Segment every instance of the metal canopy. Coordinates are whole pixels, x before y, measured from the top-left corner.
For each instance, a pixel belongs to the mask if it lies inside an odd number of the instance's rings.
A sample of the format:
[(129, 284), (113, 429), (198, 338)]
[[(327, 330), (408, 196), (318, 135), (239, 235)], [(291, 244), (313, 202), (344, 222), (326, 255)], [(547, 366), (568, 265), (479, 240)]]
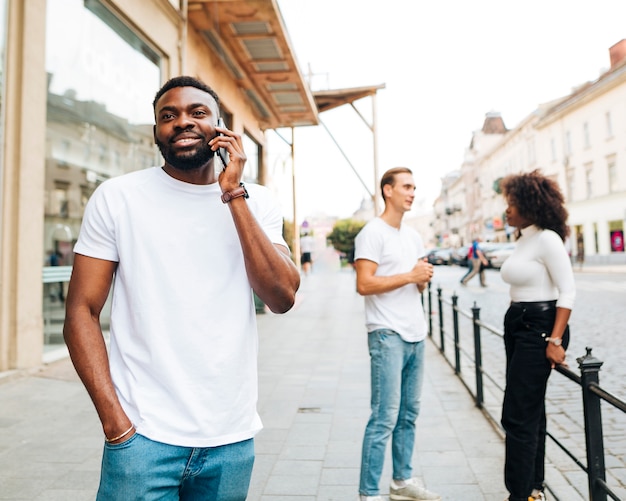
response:
[(188, 18), (191, 26), (204, 40), (240, 87), (255, 111), (262, 129), (318, 125), (317, 108), (310, 90), (300, 71), (276, 0), (188, 0)]
[(313, 96), (319, 113), (330, 110), (346, 104), (352, 104), (356, 101), (363, 98), (376, 95), (377, 91), (385, 88), (385, 84), (379, 84), (381, 85), (362, 87), (341, 89), (320, 91), (313, 92)]

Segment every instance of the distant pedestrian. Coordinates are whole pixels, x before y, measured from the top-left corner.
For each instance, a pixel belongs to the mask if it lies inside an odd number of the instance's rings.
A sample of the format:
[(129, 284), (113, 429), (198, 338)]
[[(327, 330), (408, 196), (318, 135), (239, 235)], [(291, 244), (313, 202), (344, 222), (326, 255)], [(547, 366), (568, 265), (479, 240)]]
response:
[[(283, 239), (281, 209), (265, 186), (241, 184), (246, 157), (241, 136), (219, 124), (219, 101), (213, 90), (197, 79), (183, 76), (170, 79), (157, 93), (153, 102), (155, 116), (154, 139), (164, 158), (163, 165), (112, 178), (101, 184), (88, 202), (75, 251), (75, 260), (68, 293), (64, 335), (73, 363), (96, 408), (105, 436), (98, 501), (117, 501), (166, 499), (226, 501), (245, 501), (254, 462), (253, 436), (263, 427), (257, 411), (257, 333), (253, 291), (273, 311), (280, 314), (292, 308), (301, 278)], [(113, 283), (113, 294), (110, 327), (110, 350), (105, 344), (99, 317)], [(225, 148), (230, 161), (218, 174), (214, 166), (216, 149)]]
[[(58, 282), (56, 285), (56, 293), (52, 291), (50, 292), (51, 300), (54, 301), (57, 299), (61, 302), (65, 302), (65, 286), (64, 282)], [(48, 265), (55, 267), (61, 265), (61, 260), (63, 256), (57, 251), (48, 251), (49, 256), (48, 259)]]
[(466, 254), (466, 264), (467, 270), (464, 276), (460, 279), (461, 284), (465, 278), (470, 275), (471, 272), (473, 267), (472, 261), (473, 253), (473, 245), (469, 245)]
[(582, 270), (585, 258), (584, 242), (583, 235), (578, 233), (577, 238), (577, 248), (576, 261), (578, 265), (579, 270)]
[(461, 285), (466, 285), (475, 275), (479, 274), (480, 283), (482, 287), (487, 287), (484, 270), (488, 263), (488, 262), (479, 244), (479, 239), (474, 239), (470, 248), (468, 259), (471, 263), (471, 267), (466, 274), (461, 280)]
[(415, 436), (415, 422), (418, 417), (424, 365), (424, 344), (427, 328), (419, 296), (433, 276), (433, 266), (422, 257), (426, 254), (420, 234), (402, 222), (403, 215), (410, 210), (415, 197), (415, 184), (411, 170), (407, 168), (395, 168), (386, 172), (381, 179), (381, 190), (385, 204), (383, 213), (366, 224), (356, 237), (354, 261), (358, 292), (365, 297), (365, 311), (371, 367), (371, 413), (363, 440), (359, 491), (361, 501), (382, 501), (379, 486), (388, 441), (391, 436), (392, 463), (393, 467), (390, 494), (390, 500), (441, 500), (440, 496), (425, 489), (419, 480), (412, 476), (412, 459)]
[(308, 275), (311, 271), (313, 260), (312, 254), (313, 254), (315, 243), (314, 237), (308, 232), (305, 232), (300, 239), (301, 261), (302, 270), (305, 275)]
[(505, 462), (505, 484), (510, 494), (509, 501), (527, 501), (531, 499), (543, 499), (546, 428), (545, 396), (547, 383), (552, 368), (565, 362), (565, 353), (569, 340), (569, 320), (575, 297), (575, 286), (571, 264), (564, 242), (568, 232), (567, 217), (563, 196), (556, 182), (535, 171), (528, 173), (508, 176), (500, 183), (508, 205), (506, 212), (508, 224), (517, 228), (518, 237), (514, 251), (501, 267), (501, 278), (510, 285), (511, 302), (504, 319), (504, 340), (506, 355), (506, 384), (502, 413), (502, 424), (506, 433)]

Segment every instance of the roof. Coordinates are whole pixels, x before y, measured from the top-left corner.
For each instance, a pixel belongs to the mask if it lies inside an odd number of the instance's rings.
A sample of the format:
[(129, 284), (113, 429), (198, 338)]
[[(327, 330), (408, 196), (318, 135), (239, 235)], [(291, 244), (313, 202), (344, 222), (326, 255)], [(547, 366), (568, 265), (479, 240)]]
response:
[(319, 91), (312, 92), (319, 112), (327, 111), (346, 104), (351, 104), (355, 101), (376, 94), (377, 91), (385, 88), (385, 84), (379, 84), (381, 85), (353, 88)]
[(318, 111), (308, 84), (301, 74), (276, 0), (188, 0), (188, 18), (191, 25), (220, 58), (251, 104), (257, 115), (262, 129), (268, 129), (319, 124)]

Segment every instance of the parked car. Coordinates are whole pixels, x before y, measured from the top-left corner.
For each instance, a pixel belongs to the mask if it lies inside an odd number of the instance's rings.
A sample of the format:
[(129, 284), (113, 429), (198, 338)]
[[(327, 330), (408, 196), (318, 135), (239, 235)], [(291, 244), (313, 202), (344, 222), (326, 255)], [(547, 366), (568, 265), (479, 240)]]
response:
[(455, 264), (461, 266), (468, 266), (468, 254), (470, 246), (468, 244), (463, 246), (459, 247), (452, 250), (450, 258), (451, 264)]
[(488, 267), (496, 269), (500, 269), (503, 263), (511, 254), (515, 248), (515, 243), (510, 243), (492, 243), (485, 246), (484, 254), (489, 263)]
[(438, 248), (430, 251), (427, 255), (428, 262), (434, 265), (446, 265), (450, 264), (451, 258), (451, 249), (447, 248)]

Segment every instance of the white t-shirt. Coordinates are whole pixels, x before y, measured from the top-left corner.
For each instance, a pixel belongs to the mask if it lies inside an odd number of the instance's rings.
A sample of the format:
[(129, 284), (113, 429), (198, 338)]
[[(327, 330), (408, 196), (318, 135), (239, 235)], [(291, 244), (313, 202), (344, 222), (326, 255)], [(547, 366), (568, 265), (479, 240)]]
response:
[(503, 280), (510, 284), (510, 296), (512, 301), (519, 302), (529, 302), (557, 300), (557, 306), (569, 309), (573, 307), (576, 293), (575, 284), (571, 263), (566, 247), (558, 234), (551, 230), (543, 229), (533, 225), (523, 229), (521, 237), (517, 240), (515, 249), (509, 258), (503, 263), (500, 273)]
[(311, 253), (314, 251), (315, 241), (313, 236), (310, 235), (306, 235), (302, 237), (301, 236), (300, 243), (301, 252), (306, 252)]
[[(114, 282), (111, 318), (110, 369), (116, 390), (124, 409), (141, 434), (156, 441), (180, 446), (209, 447), (233, 443), (253, 437), (262, 427), (257, 411), (257, 355), (258, 343), (253, 295), (246, 272), (240, 243), (228, 205), (221, 202), (219, 184), (197, 185), (181, 182), (155, 167), (108, 180), (95, 191), (87, 206), (75, 253), (119, 263)], [(247, 201), (253, 214), (272, 242), (283, 245), (281, 211), (265, 187), (247, 184), (250, 197)]]
[[(357, 236), (355, 242), (355, 260), (364, 259), (375, 262), (378, 266), (375, 275), (380, 276), (389, 276), (409, 272), (420, 258), (424, 257), (425, 251), (421, 237), (416, 231), (403, 223), (400, 229), (396, 229), (377, 217), (367, 223)], [(368, 332), (379, 329), (390, 329), (396, 332), (407, 342), (415, 342), (423, 340), (428, 332), (418, 289), (416, 284), (409, 284), (394, 290), (380, 294), (364, 296), (366, 324)]]

